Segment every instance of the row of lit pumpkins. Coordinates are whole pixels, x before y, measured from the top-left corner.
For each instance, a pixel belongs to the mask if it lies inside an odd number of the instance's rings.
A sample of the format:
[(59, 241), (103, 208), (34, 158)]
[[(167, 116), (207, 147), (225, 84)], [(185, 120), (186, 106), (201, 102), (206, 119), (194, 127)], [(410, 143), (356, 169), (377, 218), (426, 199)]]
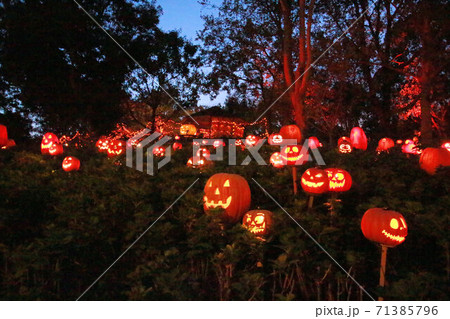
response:
[[(43, 137), (41, 144), (41, 153), (45, 155), (57, 156), (62, 155), (64, 151), (63, 146), (56, 135), (52, 133), (46, 133)], [(62, 167), (64, 171), (68, 172), (72, 171), (76, 171), (80, 169), (81, 163), (79, 159), (73, 156), (65, 157), (62, 163)]]
[[(203, 206), (205, 213), (209, 213), (213, 209), (221, 208), (223, 210), (222, 217), (224, 221), (231, 223), (235, 223), (242, 220), (242, 225), (250, 232), (261, 238), (270, 234), (273, 218), (273, 214), (267, 210), (249, 210), (251, 202), (251, 191), (248, 183), (242, 176), (235, 174), (219, 173), (213, 175), (208, 179), (204, 188)], [(393, 247), (403, 242), (407, 234), (407, 227), (405, 219), (400, 213), (379, 208), (373, 208), (366, 211), (361, 222), (361, 228), (364, 236), (370, 240), (389, 247)], [(310, 169), (305, 172), (316, 175), (324, 173), (320, 170)], [(323, 181), (325, 185), (325, 179)]]

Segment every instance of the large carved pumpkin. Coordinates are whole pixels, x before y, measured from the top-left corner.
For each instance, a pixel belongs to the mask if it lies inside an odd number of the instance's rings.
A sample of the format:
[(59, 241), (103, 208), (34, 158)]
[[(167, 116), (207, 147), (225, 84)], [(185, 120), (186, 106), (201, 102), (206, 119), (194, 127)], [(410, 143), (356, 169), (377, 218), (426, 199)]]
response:
[(51, 133), (46, 133), (43, 137), (41, 144), (41, 153), (44, 154), (49, 154), (49, 150), (52, 145), (55, 144), (59, 144), (59, 140), (57, 136), (55, 134)]
[(250, 188), (246, 180), (242, 176), (235, 174), (219, 173), (210, 177), (206, 183), (204, 190), (204, 211), (207, 212), (212, 209), (219, 208), (223, 208), (224, 212), (223, 217), (225, 221), (232, 222), (240, 221), (245, 212), (247, 212), (250, 206), (251, 200), (251, 195)]
[(64, 171), (68, 172), (72, 171), (76, 171), (80, 169), (80, 160), (75, 157), (71, 156), (64, 158), (63, 162), (62, 163), (62, 167)]
[(285, 125), (287, 126), (283, 126), (280, 130), (280, 135), (282, 136), (283, 140), (289, 140), (287, 139), (296, 140), (298, 144), (299, 142), (300, 144), (302, 136), (300, 128), (296, 125)]
[(389, 247), (393, 247), (404, 242), (405, 239), (408, 233), (406, 222), (403, 216), (397, 212), (379, 208), (371, 208), (365, 212), (361, 222), (361, 229), (365, 237), (370, 240)]
[(309, 194), (321, 194), (328, 191), (329, 186), (329, 182), (327, 172), (323, 170), (316, 168), (311, 168), (306, 170), (303, 174), (301, 178), (301, 185), (304, 191)]
[(428, 174), (433, 175), (436, 173), (436, 169), (440, 166), (450, 166), (450, 153), (446, 149), (440, 148), (426, 148), (422, 153), (419, 160), (420, 166), (423, 170), (425, 170)]
[(329, 191), (332, 192), (343, 192), (347, 191), (351, 188), (352, 184), (352, 179), (350, 173), (343, 169), (337, 168), (326, 168), (325, 171), (327, 172), (329, 183)]
[(271, 211), (266, 210), (253, 210), (246, 212), (242, 220), (242, 225), (250, 232), (258, 236), (264, 236), (269, 234), (270, 232), (273, 220)]
[(7, 146), (8, 141), (8, 137), (7, 130), (6, 126), (2, 125), (0, 125), (0, 148), (4, 146)]
[(197, 129), (195, 125), (191, 124), (183, 124), (185, 125), (181, 125), (180, 130), (180, 135), (186, 136), (192, 136), (196, 135), (197, 131)]
[(375, 149), (379, 152), (389, 151), (389, 149), (395, 146), (395, 144), (393, 140), (389, 138), (383, 138), (379, 140), (377, 149)]
[(308, 154), (305, 149), (301, 148), (303, 147), (299, 145), (288, 145), (283, 148), (280, 153), (282, 158), (287, 165), (302, 165), (304, 162), (308, 161)]
[(358, 127), (354, 127), (351, 131), (350, 136), (351, 143), (353, 148), (364, 150), (368, 149), (367, 148), (367, 138), (362, 128)]

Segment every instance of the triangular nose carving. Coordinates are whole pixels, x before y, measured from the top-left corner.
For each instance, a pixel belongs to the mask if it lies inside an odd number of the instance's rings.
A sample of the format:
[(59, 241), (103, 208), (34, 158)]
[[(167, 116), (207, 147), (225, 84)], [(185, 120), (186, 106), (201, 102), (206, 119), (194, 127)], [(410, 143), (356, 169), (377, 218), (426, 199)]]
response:
[(220, 195), (219, 189), (217, 188), (216, 187), (215, 194), (216, 195)]

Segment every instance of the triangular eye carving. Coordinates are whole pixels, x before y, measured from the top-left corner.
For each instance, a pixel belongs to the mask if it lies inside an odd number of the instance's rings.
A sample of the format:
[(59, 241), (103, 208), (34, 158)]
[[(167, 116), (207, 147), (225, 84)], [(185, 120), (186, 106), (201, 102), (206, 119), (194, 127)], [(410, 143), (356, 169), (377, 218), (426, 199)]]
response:
[(212, 181), (209, 183), (209, 187), (212, 187)]
[(230, 187), (230, 183), (229, 180), (226, 180), (223, 186), (226, 187)]

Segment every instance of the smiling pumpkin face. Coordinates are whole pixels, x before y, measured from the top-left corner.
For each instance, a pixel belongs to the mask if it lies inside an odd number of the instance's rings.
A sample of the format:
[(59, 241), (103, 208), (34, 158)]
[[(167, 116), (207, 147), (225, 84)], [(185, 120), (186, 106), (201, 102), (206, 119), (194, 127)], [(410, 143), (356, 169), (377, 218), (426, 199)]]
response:
[(404, 242), (408, 232), (407, 224), (403, 216), (397, 212), (379, 208), (371, 208), (365, 212), (361, 222), (361, 229), (365, 237), (370, 240), (389, 247), (393, 247)]
[(251, 197), (250, 188), (246, 180), (242, 176), (234, 174), (219, 173), (210, 177), (207, 182), (204, 189), (204, 211), (207, 212), (213, 209), (220, 208), (224, 209), (223, 218), (229, 222), (236, 222), (240, 220), (245, 212), (247, 212), (251, 202)]
[(325, 170), (328, 176), (329, 184), (329, 191), (334, 192), (343, 192), (348, 191), (351, 187), (352, 183), (352, 179), (350, 173), (345, 170), (338, 168), (326, 168)]
[(55, 134), (51, 133), (46, 133), (43, 137), (41, 144), (41, 153), (44, 154), (49, 154), (49, 150), (52, 145), (55, 144), (59, 144), (59, 140), (57, 136)]
[(125, 142), (121, 140), (113, 140), (111, 141), (110, 141), (108, 146), (107, 153), (108, 157), (113, 157), (118, 156), (124, 153), (125, 149)]
[(243, 218), (242, 223), (244, 227), (250, 232), (258, 236), (263, 236), (269, 234), (271, 228), (272, 222), (272, 212), (265, 210), (251, 210), (246, 213)]
[(301, 146), (297, 145), (288, 145), (290, 146), (285, 146), (281, 151), (281, 156), (287, 165), (301, 165), (308, 160), (308, 154), (303, 150)]
[(301, 178), (301, 185), (303, 189), (306, 193), (313, 194), (321, 194), (328, 191), (329, 183), (327, 172), (323, 170), (316, 168), (310, 168), (304, 172)]
[(72, 171), (76, 171), (80, 169), (80, 160), (75, 157), (71, 156), (64, 158), (63, 162), (62, 163), (62, 167), (64, 171), (68, 172)]
[(281, 134), (271, 134), (268, 139), (269, 146), (270, 145), (282, 145), (283, 141), (283, 138)]
[(254, 135), (248, 135), (245, 140), (245, 144), (250, 147), (256, 145), (257, 141), (258, 143), (258, 138)]
[(285, 166), (285, 162), (282, 157), (280, 153), (276, 152), (272, 154), (270, 158), (270, 163), (276, 168), (280, 168)]

